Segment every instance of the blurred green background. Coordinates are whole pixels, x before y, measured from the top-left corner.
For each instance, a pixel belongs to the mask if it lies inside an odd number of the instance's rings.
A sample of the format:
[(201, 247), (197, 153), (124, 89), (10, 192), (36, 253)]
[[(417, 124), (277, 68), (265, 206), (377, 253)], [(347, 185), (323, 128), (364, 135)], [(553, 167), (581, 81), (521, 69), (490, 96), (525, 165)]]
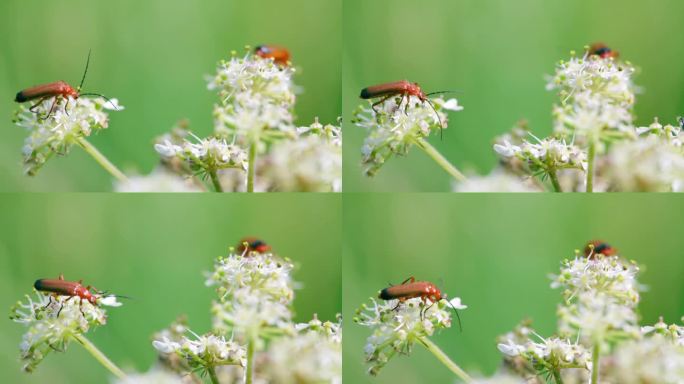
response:
[(501, 361), (494, 338), (510, 330), (524, 318), (532, 318), (539, 333), (548, 337), (556, 328), (555, 309), (561, 299), (560, 292), (550, 288), (549, 274), (558, 272), (561, 259), (574, 257), (574, 251), (591, 239), (603, 239), (617, 248), (624, 257), (635, 260), (643, 267), (638, 280), (649, 288), (643, 295), (639, 308), (644, 323), (654, 323), (661, 314), (668, 323), (678, 322), (684, 311), (684, 242), (681, 213), (684, 208), (684, 198), (671, 194), (578, 196), (475, 194), (461, 195), (457, 198), (443, 194), (353, 194), (344, 197), (343, 311), (346, 321), (344, 339), (344, 381), (352, 383), (454, 383), (455, 377), (419, 344), (410, 357), (398, 355), (374, 378), (367, 375), (362, 351), (370, 329), (350, 322), (356, 309), (389, 283), (397, 284), (410, 276), (436, 283), (451, 297), (458, 295), (469, 308), (460, 312), (464, 332), (459, 333), (457, 325), (434, 336), (432, 340), (468, 372), (491, 374)]
[(361, 175), (360, 150), (366, 131), (350, 124), (351, 113), (360, 102), (359, 91), (365, 86), (402, 79), (419, 82), (425, 91), (456, 89), (464, 92), (455, 95), (464, 107), (463, 111), (450, 114), (449, 128), (445, 132), (442, 142), (436, 134), (429, 141), (458, 167), (467, 172), (488, 173), (496, 161), (491, 146), (494, 137), (506, 131), (520, 119), (528, 119), (533, 133), (545, 135), (551, 132), (551, 109), (555, 94), (545, 90), (545, 75), (552, 74), (558, 60), (569, 57), (569, 50), (582, 51), (584, 45), (603, 40), (641, 69), (635, 80), (645, 91), (637, 97), (637, 124), (649, 124), (656, 115), (664, 122), (674, 122), (677, 115), (684, 115), (684, 46), (680, 29), (684, 12), (684, 2), (677, 0), (631, 1), (611, 0), (601, 1), (491, 0), (344, 0), (343, 106), (345, 126), (344, 165), (344, 187), (346, 191), (445, 191), (450, 189), (450, 177), (416, 147), (407, 157), (390, 160), (374, 179)]
[(218, 61), (228, 57), (231, 50), (242, 52), (245, 45), (276, 44), (289, 47), (294, 65), (300, 70), (294, 81), (304, 89), (296, 104), (297, 124), (310, 124), (317, 115), (323, 123), (336, 122), (341, 106), (341, 0), (250, 0), (166, 1), (162, 0), (99, 2), (85, 0), (49, 1), (2, 0), (0, 4), (0, 94), (4, 95), (0, 100), (0, 191), (108, 191), (112, 189), (110, 176), (77, 147), (67, 158), (52, 159), (35, 178), (24, 177), (21, 162), (21, 149), (27, 132), (11, 123), (13, 112), (17, 107), (13, 100), (19, 89), (63, 79), (75, 87), (81, 79), (88, 51), (92, 48), (92, 60), (83, 90), (118, 98), (126, 110), (111, 113), (110, 128), (90, 140), (112, 161), (125, 171), (149, 172), (159, 160), (152, 146), (154, 137), (168, 131), (179, 119), (189, 118), (191, 129), (202, 137), (212, 131), (212, 107), (217, 95), (207, 90), (205, 75), (212, 74)]
[[(227, 254), (228, 247), (236, 244), (243, 235), (256, 235), (267, 241), (279, 255), (291, 258), (297, 267), (293, 277), (304, 286), (296, 292), (294, 304), (297, 322), (309, 321), (315, 312), (321, 319), (334, 319), (341, 308), (341, 197), (333, 194), (288, 194), (244, 196), (129, 195), (63, 194), (4, 194), (0, 200), (0, 289), (0, 307), (8, 313), (10, 306), (32, 290), (36, 278), (55, 277), (64, 272), (66, 279), (81, 280), (100, 289), (134, 297), (121, 307), (109, 309), (108, 324), (89, 333), (88, 337), (115, 362), (125, 369), (145, 370), (154, 362), (155, 356), (150, 337), (156, 331), (166, 327), (180, 314), (187, 314), (192, 330), (201, 334), (210, 328), (210, 302), (216, 296), (212, 288), (205, 287), (204, 272), (211, 270), (215, 257)], [(51, 353), (31, 375), (20, 372), (18, 347), (25, 328), (5, 317), (0, 332), (0, 370), (3, 383), (108, 383), (108, 372), (77, 344), (71, 344), (67, 353)]]

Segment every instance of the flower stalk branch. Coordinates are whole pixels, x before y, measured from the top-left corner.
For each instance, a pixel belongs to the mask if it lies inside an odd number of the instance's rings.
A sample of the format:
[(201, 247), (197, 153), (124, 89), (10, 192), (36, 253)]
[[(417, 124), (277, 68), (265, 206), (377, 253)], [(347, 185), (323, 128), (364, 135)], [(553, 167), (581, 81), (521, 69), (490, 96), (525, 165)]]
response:
[(443, 364), (456, 375), (462, 380), (466, 383), (473, 383), (473, 379), (461, 368), (454, 362), (435, 344), (427, 337), (422, 337), (418, 339), (422, 345), (430, 352)]
[(115, 166), (95, 147), (88, 141), (83, 137), (79, 137), (76, 141), (79, 146), (92, 157), (99, 164), (108, 172), (113, 176), (120, 182), (127, 182), (128, 178)]
[(600, 342), (595, 342), (592, 353), (592, 359), (591, 380), (591, 384), (598, 384), (599, 371), (600, 363)]
[(245, 384), (253, 384), (254, 364), (255, 348), (255, 344), (254, 340), (250, 340), (247, 345), (247, 361), (245, 375)]
[(215, 170), (210, 170), (209, 173), (214, 189), (215, 192), (223, 192), (223, 189), (220, 183), (220, 181), (217, 175), (217, 171)]
[(417, 138), (415, 141), (417, 146), (420, 148), (429, 156), (441, 167), (455, 179), (461, 182), (467, 181), (467, 178), (436, 149), (423, 138)]
[(75, 340), (79, 342), (95, 359), (112, 373), (119, 379), (123, 380), (127, 378), (126, 374), (119, 368), (91, 342), (87, 338), (81, 334), (75, 334), (73, 336)]
[(248, 159), (247, 182), (247, 192), (254, 192), (254, 183), (256, 163), (256, 143), (252, 143), (249, 148)]

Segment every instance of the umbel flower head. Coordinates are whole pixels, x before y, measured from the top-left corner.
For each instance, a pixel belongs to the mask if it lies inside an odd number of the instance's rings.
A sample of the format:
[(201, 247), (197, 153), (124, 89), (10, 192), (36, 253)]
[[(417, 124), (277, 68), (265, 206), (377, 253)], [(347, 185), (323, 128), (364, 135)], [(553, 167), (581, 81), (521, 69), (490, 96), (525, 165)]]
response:
[(607, 189), (613, 191), (625, 191), (678, 192), (684, 191), (684, 139), (684, 135), (681, 128), (670, 124), (663, 126), (656, 120), (650, 126), (637, 128), (639, 136), (636, 140), (624, 141), (615, 144), (608, 153), (600, 164), (598, 170), (607, 185)]
[(568, 144), (562, 139), (551, 138), (539, 139), (535, 137), (536, 143), (524, 142), (520, 145), (514, 145), (505, 140), (502, 144), (494, 144), (494, 150), (502, 157), (515, 157), (525, 163), (531, 173), (536, 174), (538, 173), (547, 174), (563, 169), (573, 169), (584, 170), (586, 167), (586, 153), (578, 147), (572, 144)]
[(127, 180), (122, 182), (115, 182), (115, 192), (199, 192), (203, 191), (200, 185), (194, 183), (192, 179), (181, 176), (174, 173), (163, 167), (157, 167), (150, 173), (146, 175), (129, 175)]
[(604, 375), (608, 382), (631, 384), (651, 383), (674, 384), (682, 383), (684, 376), (684, 346), (676, 344), (663, 335), (656, 333), (649, 337), (639, 340), (630, 340), (618, 346), (615, 351), (611, 360), (611, 364), (606, 364)]
[(218, 91), (220, 102), (214, 108), (215, 134), (224, 137), (236, 136), (241, 140), (246, 139), (249, 144), (270, 138), (278, 138), (294, 133), (292, 110), (295, 102), (294, 85), (292, 79), (295, 69), (290, 66), (279, 66), (270, 59), (266, 59), (254, 54), (249, 49), (244, 56), (238, 57), (234, 52), (230, 60), (220, 62), (215, 76), (211, 78), (208, 85), (208, 89)]
[(219, 258), (215, 263), (214, 270), (209, 274), (206, 282), (207, 286), (215, 286), (218, 296), (212, 307), (214, 331), (223, 335), (231, 332), (238, 340), (243, 341), (261, 333), (265, 329), (275, 332), (288, 328), (292, 317), (291, 306), (294, 295), (294, 283), (290, 275), (294, 266), (290, 262), (271, 253), (251, 253), (237, 254), (232, 248), (228, 256)]
[(175, 144), (168, 139), (161, 143), (155, 144), (156, 151), (163, 157), (167, 159), (176, 158), (186, 163), (192, 171), (199, 173), (205, 173), (215, 172), (220, 169), (233, 168), (247, 169), (247, 155), (243, 149), (233, 144), (227, 143), (225, 139), (213, 137), (202, 139), (196, 137), (197, 143), (192, 143), (186, 140), (181, 144)]
[(563, 289), (563, 300), (558, 309), (560, 334), (568, 337), (579, 336), (588, 345), (592, 345), (597, 341), (638, 337), (637, 315), (636, 310), (639, 300), (639, 292), (641, 288), (636, 279), (639, 269), (635, 263), (625, 261), (619, 256), (605, 256), (596, 253), (593, 257), (576, 256), (573, 260), (564, 261), (559, 275), (553, 277), (552, 287)]
[(514, 331), (501, 337), (498, 346), (499, 351), (504, 354), (509, 367), (521, 374), (527, 374), (533, 372), (549, 372), (566, 368), (586, 368), (591, 360), (591, 352), (584, 346), (576, 341), (555, 337), (543, 338), (528, 326), (523, 325)]
[(373, 109), (371, 101), (367, 106), (359, 106), (354, 113), (353, 124), (369, 130), (362, 149), (364, 172), (367, 176), (374, 176), (386, 161), (394, 155), (406, 155), (411, 147), (419, 141), (428, 136), (432, 131), (446, 128), (448, 123), (447, 110), (460, 111), (464, 108), (454, 98), (446, 100), (440, 97), (429, 100), (435, 108), (413, 96), (407, 97), (398, 97), (394, 100), (388, 100)]
[(33, 297), (26, 295), (26, 301), (17, 303), (11, 308), (10, 319), (18, 323), (25, 325), (27, 329), (20, 345), (21, 357), (24, 371), (31, 372), (35, 370), (38, 365), (50, 352), (55, 351), (61, 352), (65, 351), (69, 343), (75, 336), (85, 334), (90, 328), (106, 324), (106, 312), (101, 305), (117, 306), (121, 305), (114, 296), (101, 297), (97, 300), (98, 305), (94, 305), (86, 300), (82, 301), (79, 297), (63, 296), (57, 296), (36, 291)]
[(208, 370), (218, 366), (231, 365), (236, 365), (245, 366), (246, 358), (246, 352), (245, 348), (231, 340), (227, 340), (222, 336), (217, 336), (212, 334), (198, 335), (186, 330), (194, 336), (193, 340), (184, 336), (178, 341), (165, 336), (158, 340), (153, 341), (154, 348), (164, 355), (175, 354), (181, 358), (193, 371), (200, 371), (205, 374)]
[(410, 354), (414, 343), (419, 342), (424, 338), (431, 336), (435, 331), (451, 327), (451, 315), (452, 307), (456, 309), (464, 309), (468, 307), (461, 304), (461, 299), (457, 297), (448, 302), (445, 298), (433, 305), (427, 304), (420, 298), (409, 299), (400, 304), (397, 300), (379, 301), (374, 298), (370, 298), (370, 304), (363, 304), (361, 308), (357, 309), (354, 322), (370, 328), (373, 333), (367, 339), (365, 349), (366, 359), (370, 366), (369, 373), (375, 376), (396, 354)]
[(109, 118), (106, 110), (122, 110), (116, 99), (106, 100), (101, 97), (91, 98), (81, 97), (77, 99), (57, 97), (53, 109), (53, 98), (45, 100), (30, 111), (28, 106), (22, 104), (15, 113), (14, 123), (30, 131), (23, 148), (24, 162), (26, 173), (33, 176), (53, 155), (65, 155), (78, 140), (108, 127)]
[(570, 60), (559, 62), (555, 74), (550, 80), (546, 88), (558, 90), (561, 102), (554, 107), (555, 127), (556, 132), (574, 137), (581, 146), (588, 140), (611, 140), (622, 137), (628, 137), (633, 133), (632, 114), (635, 98), (635, 87), (631, 78), (635, 70), (629, 63), (618, 61), (611, 57), (604, 58), (590, 53), (588, 49), (582, 57), (576, 57), (573, 51)]
[(310, 322), (295, 325), (296, 335), (288, 336), (277, 339), (270, 344), (266, 353), (269, 364), (267, 365), (263, 375), (267, 382), (288, 384), (307, 383), (321, 383), (342, 384), (342, 329), (341, 320), (336, 323), (327, 321), (322, 322), (315, 316)]
[(316, 119), (314, 123), (309, 126), (297, 128), (298, 138), (293, 140), (282, 140), (273, 145), (272, 149), (265, 161), (264, 177), (271, 181), (274, 187), (280, 191), (340, 192), (342, 187), (342, 137), (340, 127), (329, 124), (324, 126)]

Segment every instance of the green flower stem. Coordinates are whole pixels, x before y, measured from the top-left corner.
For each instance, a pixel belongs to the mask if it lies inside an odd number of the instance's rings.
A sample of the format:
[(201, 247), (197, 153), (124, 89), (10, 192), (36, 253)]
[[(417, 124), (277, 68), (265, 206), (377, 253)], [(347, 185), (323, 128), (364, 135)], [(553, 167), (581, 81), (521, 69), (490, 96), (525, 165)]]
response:
[(254, 192), (254, 183), (255, 169), (256, 163), (255, 165), (256, 153), (256, 142), (253, 142), (249, 148), (248, 168), (247, 183), (247, 192)]
[(106, 170), (117, 179), (121, 182), (127, 182), (128, 180), (126, 176), (115, 166), (100, 152), (90, 143), (83, 137), (78, 137), (76, 143), (82, 148), (90, 155)]
[(441, 362), (462, 380), (467, 383), (472, 383), (473, 379), (463, 370), (455, 363), (436, 345), (429, 339), (425, 337), (418, 338), (424, 346)]
[(210, 170), (209, 173), (215, 192), (223, 192), (223, 190), (219, 180), (217, 174), (216, 170)]
[(593, 183), (594, 165), (595, 159), (596, 145), (595, 140), (591, 140), (588, 150), (588, 165), (586, 183), (586, 192), (593, 192)]
[(127, 378), (125, 373), (112, 362), (93, 344), (86, 338), (80, 334), (76, 334), (72, 337), (77, 341), (100, 363), (117, 377), (123, 380)]
[(591, 380), (591, 384), (598, 384), (599, 364), (600, 347), (600, 343), (596, 342), (593, 348), (592, 357), (592, 365)]
[(562, 192), (562, 188), (561, 187), (555, 170), (549, 170), (548, 173), (553, 186), (555, 192)]
[(253, 380), (254, 360), (254, 347), (255, 342), (252, 338), (248, 343), (247, 348), (247, 361), (245, 379), (245, 384), (252, 384)]
[(220, 383), (217, 376), (215, 369), (213, 366), (212, 366), (208, 368), (208, 372), (212, 383), (214, 384), (218, 384)]
[(467, 178), (455, 167), (440, 153), (431, 145), (427, 141), (422, 138), (417, 138), (415, 142), (419, 148), (420, 148), (441, 166), (445, 171), (449, 173), (452, 177), (461, 182), (467, 181)]
[(556, 369), (553, 369), (552, 374), (553, 372), (554, 379), (556, 383), (557, 384), (563, 384), (560, 368)]

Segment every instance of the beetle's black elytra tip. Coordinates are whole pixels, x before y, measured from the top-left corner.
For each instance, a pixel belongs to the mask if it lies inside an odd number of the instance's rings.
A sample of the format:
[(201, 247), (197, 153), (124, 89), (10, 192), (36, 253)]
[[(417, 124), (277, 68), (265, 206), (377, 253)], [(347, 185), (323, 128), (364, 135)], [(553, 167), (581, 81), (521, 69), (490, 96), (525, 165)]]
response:
[(378, 296), (378, 298), (385, 300), (389, 300), (392, 299), (391, 295), (389, 295), (388, 290), (389, 289), (385, 288), (381, 290)]
[(360, 94), (360, 98), (365, 99), (369, 99), (371, 97), (370, 93), (369, 93), (367, 88), (363, 88), (365, 89), (362, 89)]
[(15, 102), (21, 103), (27, 101), (26, 97), (24, 96), (22, 92), (18, 92), (15, 97)]

